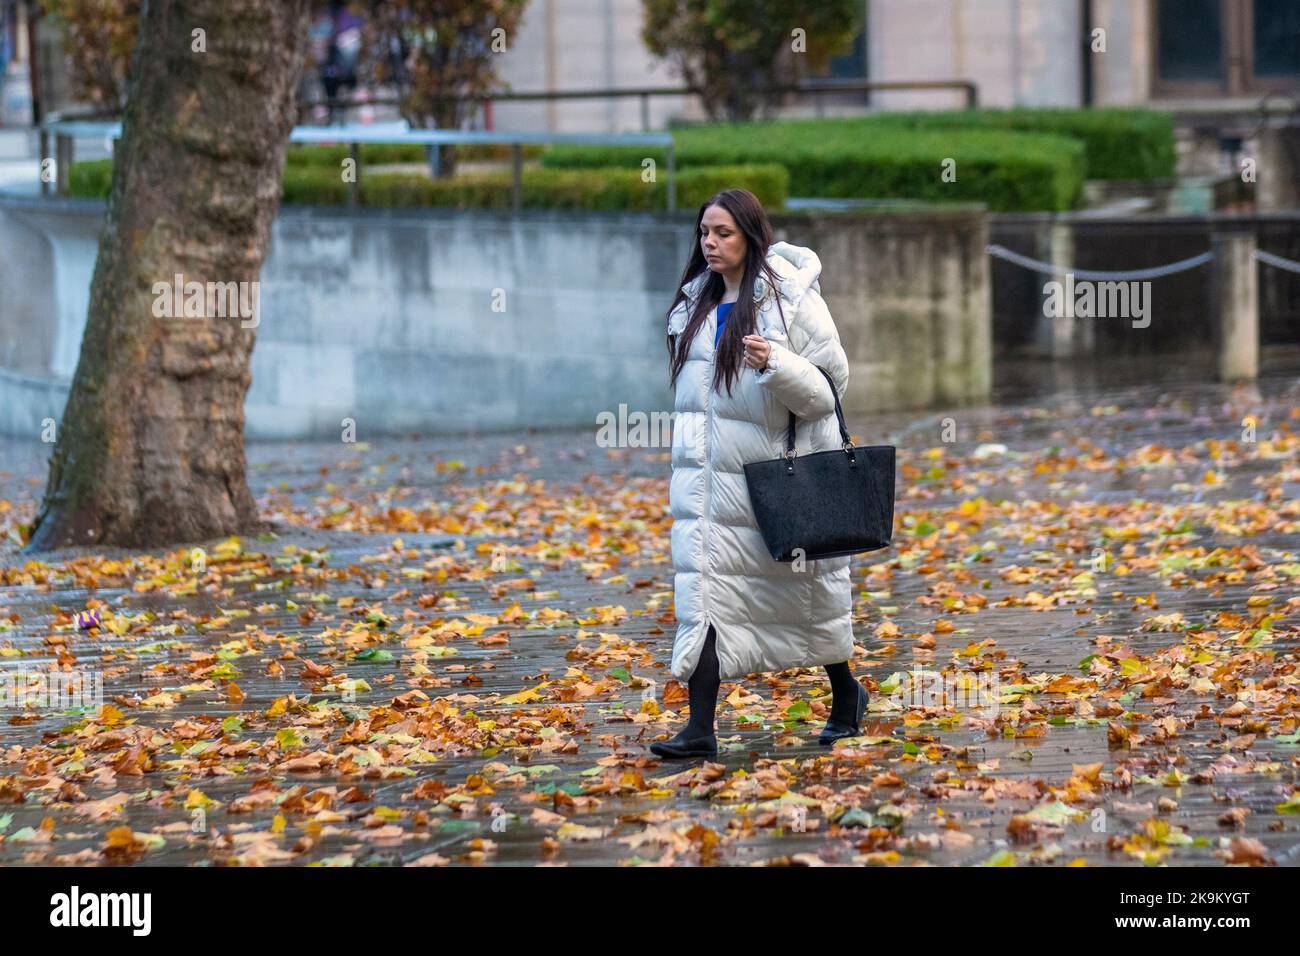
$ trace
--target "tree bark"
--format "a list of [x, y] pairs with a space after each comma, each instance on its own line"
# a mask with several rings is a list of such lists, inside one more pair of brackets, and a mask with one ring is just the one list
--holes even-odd
[[[81, 353], [50, 466], [46, 491], [27, 550], [102, 544], [143, 547], [206, 539], [256, 527], [256, 509], [246, 482], [243, 403], [251, 382], [250, 359], [260, 315], [230, 314], [227, 296], [206, 294], [210, 283], [257, 283], [278, 205], [288, 135], [294, 123], [294, 89], [307, 48], [308, 0], [148, 0], [142, 9], [139, 35], [130, 68], [122, 137], [117, 148], [105, 227], [101, 235]], [[162, 296], [154, 284], [175, 282], [202, 284], [202, 317], [156, 316], [177, 305], [170, 294]], [[197, 29], [205, 31], [206, 53], [192, 50]], [[255, 302], [256, 284], [246, 286], [246, 305]]]

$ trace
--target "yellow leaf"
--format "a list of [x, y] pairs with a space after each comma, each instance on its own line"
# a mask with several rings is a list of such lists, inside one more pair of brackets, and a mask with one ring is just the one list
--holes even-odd
[[216, 801], [213, 800], [201, 791], [196, 788], [190, 790], [187, 796], [185, 806], [187, 810], [192, 810], [198, 808], [207, 808], [215, 805]]
[[242, 551], [240, 536], [232, 536], [213, 549], [213, 555], [219, 559], [231, 559], [237, 557]]
[[502, 698], [498, 702], [502, 704], [518, 704], [541, 699], [542, 695], [538, 693], [541, 689], [550, 685], [553, 681], [546, 681], [536, 686]]
[[563, 825], [557, 830], [557, 836], [562, 840], [571, 840], [584, 841], [601, 839], [605, 834], [605, 829], [598, 827], [586, 826], [570, 822]]

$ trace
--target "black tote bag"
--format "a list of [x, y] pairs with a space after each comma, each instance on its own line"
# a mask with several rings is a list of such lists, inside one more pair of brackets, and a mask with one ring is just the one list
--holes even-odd
[[895, 446], [854, 447], [845, 424], [840, 399], [828, 371], [817, 366], [831, 386], [843, 448], [799, 455], [794, 454], [796, 417], [791, 411], [785, 456], [743, 465], [753, 512], [767, 548], [776, 561], [813, 560], [877, 550], [888, 546], [892, 537], [895, 477]]

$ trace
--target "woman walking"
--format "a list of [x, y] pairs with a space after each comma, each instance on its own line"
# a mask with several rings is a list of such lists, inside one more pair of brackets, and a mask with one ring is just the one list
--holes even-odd
[[663, 758], [716, 755], [715, 712], [720, 681], [755, 672], [824, 665], [833, 691], [831, 712], [819, 743], [859, 734], [868, 696], [847, 665], [853, 649], [849, 556], [799, 562], [775, 562], [764, 544], [749, 499], [743, 465], [784, 455], [790, 411], [798, 418], [795, 454], [841, 448], [833, 393], [818, 367], [826, 369], [842, 397], [848, 380], [848, 364], [834, 322], [819, 292], [820, 260], [811, 249], [773, 241], [773, 230], [757, 197], [745, 189], [728, 189], [714, 195], [699, 208], [695, 246], [667, 319], [671, 386], [675, 391], [670, 500], [675, 611], [679, 624], [673, 645], [672, 675], [689, 686], [689, 723], [673, 738], [651, 743], [650, 750]]

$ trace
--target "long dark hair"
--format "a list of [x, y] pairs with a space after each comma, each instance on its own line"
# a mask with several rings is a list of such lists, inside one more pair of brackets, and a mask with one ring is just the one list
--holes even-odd
[[[782, 280], [766, 262], [767, 251], [774, 239], [774, 232], [760, 201], [752, 192], [742, 188], [730, 188], [714, 194], [699, 207], [695, 227], [693, 250], [679, 284], [684, 286], [703, 272], [710, 271], [710, 276], [702, 285], [692, 313], [681, 334], [666, 336], [670, 363], [669, 389], [674, 389], [694, 337], [698, 333], [711, 309], [720, 302], [725, 292], [725, 282], [721, 274], [709, 270], [700, 242], [700, 228], [705, 211], [712, 205], [718, 205], [728, 211], [747, 241], [745, 264], [738, 297], [729, 314], [719, 343], [712, 388], [719, 391], [724, 382], [729, 395], [742, 363], [744, 349], [743, 338], [755, 331], [757, 310], [753, 292], [755, 280], [761, 274], [766, 277], [768, 287], [774, 295]], [[665, 316], [665, 322], [681, 301], [688, 298], [680, 288]], [[785, 320], [779, 296], [775, 295], [783, 324]]]

